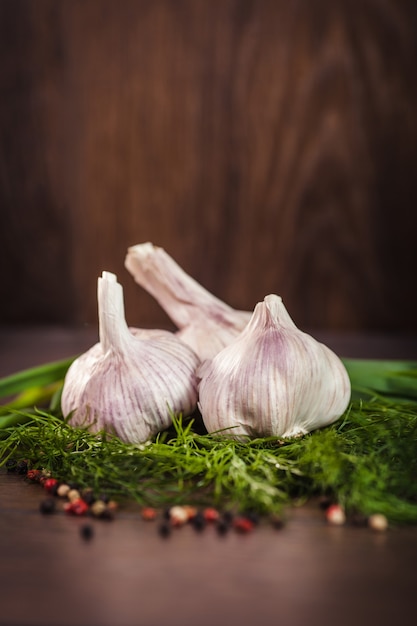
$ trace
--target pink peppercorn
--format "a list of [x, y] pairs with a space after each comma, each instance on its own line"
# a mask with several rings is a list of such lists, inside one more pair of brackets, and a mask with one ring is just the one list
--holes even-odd
[[146, 521], [151, 521], [155, 519], [157, 514], [156, 510], [152, 507], [144, 507], [141, 512], [141, 517]]
[[233, 521], [233, 528], [237, 531], [241, 533], [247, 533], [252, 531], [254, 527], [254, 522], [250, 519], [246, 517], [236, 517]]
[[53, 478], [47, 478], [43, 483], [44, 489], [50, 493], [52, 493], [56, 490], [58, 483], [57, 479]]
[[88, 512], [89, 508], [88, 504], [81, 498], [77, 499], [69, 502], [64, 505], [64, 509], [66, 513], [75, 515], [80, 516], [84, 515]]
[[219, 519], [220, 515], [218, 511], [214, 508], [210, 507], [204, 509], [203, 513], [204, 519], [208, 522], [215, 522]]
[[37, 482], [39, 482], [41, 475], [42, 474], [40, 470], [36, 469], [32, 469], [27, 471], [27, 478], [32, 481]]

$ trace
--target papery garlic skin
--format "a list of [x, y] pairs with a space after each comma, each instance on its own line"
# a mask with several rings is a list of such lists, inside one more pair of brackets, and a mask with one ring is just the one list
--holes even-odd
[[158, 302], [179, 330], [178, 336], [197, 353], [201, 360], [211, 358], [241, 332], [251, 318], [251, 313], [234, 309], [213, 295], [187, 274], [162, 248], [146, 242], [128, 248], [125, 265], [135, 281], [150, 293]]
[[142, 443], [171, 424], [173, 414], [189, 415], [195, 410], [197, 402], [197, 382], [195, 373], [199, 362], [197, 355], [174, 335], [168, 331], [129, 329], [125, 320], [122, 288], [112, 273], [104, 271], [102, 277], [98, 279], [98, 297], [100, 341], [72, 363], [65, 378], [61, 401], [63, 416], [70, 416], [69, 423], [74, 426], [87, 427], [94, 432], [102, 430], [112, 432], [125, 442]]
[[304, 434], [333, 422], [339, 418], [347, 408], [351, 393], [350, 379], [342, 362], [330, 349], [296, 327], [279, 296], [271, 294], [255, 307], [251, 320], [241, 334], [211, 360], [203, 363], [198, 374], [201, 378], [199, 386], [199, 406], [205, 426], [210, 433], [221, 430], [226, 434], [238, 439], [260, 436], [292, 437]]

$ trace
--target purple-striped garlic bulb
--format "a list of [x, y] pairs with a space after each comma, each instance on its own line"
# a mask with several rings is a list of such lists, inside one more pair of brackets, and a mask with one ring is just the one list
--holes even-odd
[[197, 373], [200, 378], [199, 391], [199, 406], [205, 426], [210, 433], [221, 430], [225, 434], [237, 439], [260, 436], [291, 437], [301, 435], [336, 421], [346, 411], [350, 398], [350, 381], [343, 363], [335, 353], [309, 335], [299, 330], [290, 317], [280, 297], [272, 294], [256, 305], [251, 320], [242, 333], [212, 359], [203, 363]]
[[74, 426], [87, 427], [94, 432], [102, 430], [114, 433], [123, 441], [131, 443], [142, 443], [170, 425], [173, 415], [190, 415], [197, 405], [197, 386], [196, 371], [199, 361], [197, 355], [174, 334], [168, 331], [129, 329], [125, 320], [123, 290], [115, 275], [104, 271], [98, 281], [99, 342], [74, 361], [67, 372], [62, 393], [61, 404], [64, 416], [70, 415], [69, 423]]
[[211, 358], [240, 333], [251, 318], [251, 313], [234, 309], [213, 295], [183, 270], [163, 248], [155, 246], [149, 242], [129, 247], [124, 264], [137, 283], [149, 292], [158, 302], [179, 330], [177, 335], [198, 354], [201, 360]]

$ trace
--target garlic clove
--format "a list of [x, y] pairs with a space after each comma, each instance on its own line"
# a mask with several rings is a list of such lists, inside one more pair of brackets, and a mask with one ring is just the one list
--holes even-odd
[[150, 293], [159, 303], [179, 330], [178, 336], [197, 353], [202, 360], [212, 357], [242, 331], [251, 317], [251, 312], [235, 310], [209, 292], [190, 276], [161, 248], [148, 242], [129, 247], [125, 261], [125, 266], [132, 275], [135, 281]]
[[197, 355], [171, 332], [153, 330], [129, 329], [125, 321], [123, 291], [114, 274], [105, 271], [98, 280], [99, 342], [73, 362], [65, 378], [61, 401], [64, 416], [70, 415], [69, 422], [75, 426], [86, 426], [95, 432], [102, 430], [112, 432], [126, 442], [141, 443], [170, 425], [173, 414], [189, 415], [195, 410], [197, 401], [197, 382], [195, 373], [199, 362]]
[[241, 334], [211, 360], [204, 362], [197, 373], [200, 378], [199, 391], [199, 406], [205, 426], [209, 432], [223, 430], [227, 434], [239, 439], [246, 436], [269, 436], [290, 437], [301, 435], [331, 423], [339, 418], [347, 408], [350, 398], [350, 381], [343, 363], [330, 349], [296, 327], [279, 296], [271, 294], [255, 307], [251, 320]]

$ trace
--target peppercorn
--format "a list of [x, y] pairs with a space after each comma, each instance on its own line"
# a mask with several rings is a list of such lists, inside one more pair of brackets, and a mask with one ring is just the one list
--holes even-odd
[[56, 494], [58, 486], [58, 482], [57, 479], [53, 478], [47, 478], [43, 483], [43, 488], [44, 486], [45, 490], [52, 494]]
[[16, 470], [18, 474], [23, 475], [27, 473], [28, 468], [28, 464], [26, 460], [22, 460], [18, 462], [16, 466]]
[[83, 524], [80, 528], [80, 533], [81, 537], [85, 540], [91, 540], [94, 534], [94, 530], [91, 524]]
[[71, 501], [77, 500], [81, 498], [80, 492], [77, 489], [73, 488], [68, 491], [67, 496], [68, 500]]
[[197, 508], [191, 505], [184, 505], [183, 507], [186, 513], [188, 522], [189, 521], [192, 521], [193, 519], [197, 514]]
[[203, 513], [199, 511], [191, 518], [190, 522], [195, 530], [198, 531], [202, 531], [206, 527], [207, 521], [205, 518]]
[[216, 530], [219, 535], [224, 535], [230, 530], [231, 524], [230, 522], [223, 518], [221, 518], [217, 520], [216, 525]]
[[91, 505], [90, 510], [91, 514], [96, 517], [99, 517], [103, 516], [106, 509], [106, 504], [101, 500], [97, 500]]
[[221, 516], [224, 521], [229, 524], [231, 524], [233, 520], [234, 516], [233, 512], [231, 511], [224, 511]]
[[80, 498], [71, 501], [65, 504], [64, 509], [66, 513], [81, 516], [86, 514], [89, 508], [87, 504]]
[[176, 506], [171, 507], [170, 512], [170, 520], [172, 525], [178, 527], [184, 525], [188, 520], [188, 514], [186, 508], [177, 504]]
[[172, 529], [170, 525], [167, 521], [163, 521], [158, 527], [158, 533], [159, 533], [161, 537], [166, 538], [170, 536], [171, 532]]
[[240, 533], [245, 534], [252, 531], [255, 525], [254, 524], [248, 517], [243, 516], [239, 516], [234, 519], [233, 523], [233, 527], [236, 531]]
[[368, 520], [368, 524], [371, 529], [375, 531], [382, 532], [388, 529], [388, 521], [384, 514], [371, 514]]
[[32, 469], [27, 471], [27, 478], [32, 481], [35, 482], [39, 482], [41, 475], [41, 471], [37, 469]]
[[214, 522], [218, 520], [220, 516], [219, 512], [215, 508], [211, 507], [208, 507], [204, 509], [203, 513], [204, 517], [207, 522]]
[[141, 516], [143, 520], [148, 521], [153, 521], [156, 517], [157, 513], [155, 508], [151, 507], [144, 507], [141, 512]]
[[345, 525], [346, 519], [345, 512], [341, 506], [337, 504], [334, 504], [329, 506], [326, 510], [326, 518], [329, 523], [333, 525]]
[[46, 515], [51, 514], [55, 512], [55, 501], [54, 499], [49, 497], [42, 500], [40, 503], [39, 509], [42, 514]]
[[88, 489], [83, 490], [81, 495], [83, 499], [87, 504], [91, 506], [96, 500], [96, 498], [92, 489], [90, 488], [86, 488]]
[[112, 520], [114, 516], [113, 510], [106, 505], [101, 499], [94, 501], [90, 508], [90, 513], [95, 517], [105, 520]]
[[70, 490], [70, 489], [69, 485], [65, 483], [60, 483], [62, 484], [58, 485], [56, 493], [59, 497], [67, 497]]

